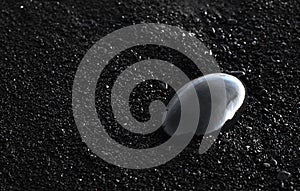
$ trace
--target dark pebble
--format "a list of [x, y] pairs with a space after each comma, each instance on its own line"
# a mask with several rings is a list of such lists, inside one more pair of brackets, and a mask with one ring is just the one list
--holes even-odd
[[286, 171], [281, 171], [277, 174], [277, 178], [282, 181], [283, 181], [289, 178], [290, 176], [291, 178], [291, 173], [290, 173]]

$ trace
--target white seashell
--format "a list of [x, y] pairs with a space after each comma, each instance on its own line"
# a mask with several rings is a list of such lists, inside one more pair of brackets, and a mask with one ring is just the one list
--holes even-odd
[[[243, 104], [245, 97], [245, 88], [240, 80], [234, 76], [222, 73], [213, 73], [193, 80], [185, 85], [177, 91], [177, 94], [170, 100], [163, 118], [164, 131], [171, 136], [176, 130], [179, 123], [180, 118], [181, 114], [181, 105], [194, 100], [189, 100], [189, 93], [195, 88], [198, 96], [199, 104], [194, 107], [200, 107], [200, 112], [199, 121], [196, 133], [198, 135], [210, 134], [211, 133], [221, 129], [227, 121], [232, 119]], [[181, 98], [184, 103], [179, 102]], [[192, 107], [190, 112], [194, 112]], [[188, 125], [186, 123], [187, 129], [189, 129]]]

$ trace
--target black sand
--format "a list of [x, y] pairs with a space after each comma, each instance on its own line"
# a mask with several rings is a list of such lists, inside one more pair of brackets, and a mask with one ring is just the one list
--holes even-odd
[[[300, 104], [299, 96], [300, 4], [298, 0], [282, 1], [274, 1], [252, 0], [247, 2], [238, 0], [188, 1], [159, 1], [148, 3], [141, 1], [66, 1], [60, 2], [27, 0], [21, 1], [1, 0], [0, 5], [0, 96], [0, 190], [130, 190], [203, 190], [213, 189], [232, 190], [300, 190], [300, 143], [299, 114]], [[119, 28], [141, 22], [158, 22], [182, 27], [186, 30], [192, 32], [210, 48], [224, 71], [241, 70], [247, 74], [243, 79], [249, 95], [247, 107], [238, 122], [229, 130], [221, 134], [211, 149], [206, 154], [198, 155], [197, 145], [192, 145], [167, 164], [147, 170], [134, 170], [122, 169], [106, 163], [89, 151], [81, 139], [72, 116], [71, 93], [73, 80], [77, 67], [87, 50], [100, 38]]]

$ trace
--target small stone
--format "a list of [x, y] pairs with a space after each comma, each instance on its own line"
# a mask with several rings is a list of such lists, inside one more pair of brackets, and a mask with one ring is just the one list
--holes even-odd
[[274, 159], [272, 158], [271, 160], [275, 167], [276, 165], [277, 167], [278, 162]]
[[263, 165], [268, 168], [270, 167], [270, 164], [268, 163], [264, 163]]
[[287, 179], [291, 176], [291, 173], [288, 172], [283, 170], [284, 171], [280, 171], [277, 175], [277, 178], [282, 181], [286, 180]]
[[258, 95], [267, 95], [268, 93], [268, 91], [267, 90], [263, 88], [264, 89], [261, 89], [258, 93]]

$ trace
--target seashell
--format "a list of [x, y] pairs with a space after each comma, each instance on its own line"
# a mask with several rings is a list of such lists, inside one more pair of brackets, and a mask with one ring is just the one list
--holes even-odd
[[[172, 136], [175, 132], [179, 123], [181, 114], [181, 104], [185, 104], [192, 101], [189, 97], [189, 92], [196, 90], [198, 97], [199, 105], [195, 104], [195, 108], [200, 106], [200, 112], [198, 126], [196, 132], [197, 135], [209, 134], [222, 129], [227, 121], [232, 120], [243, 104], [245, 99], [245, 87], [239, 79], [231, 75], [223, 73], [213, 73], [198, 78], [191, 81], [178, 90], [175, 96], [170, 101], [166, 108], [163, 118], [163, 129], [168, 135]], [[187, 127], [187, 132], [179, 132], [179, 134], [189, 133], [189, 124], [185, 124]], [[193, 113], [193, 107], [188, 111]]]

